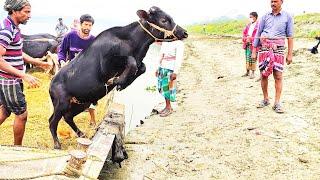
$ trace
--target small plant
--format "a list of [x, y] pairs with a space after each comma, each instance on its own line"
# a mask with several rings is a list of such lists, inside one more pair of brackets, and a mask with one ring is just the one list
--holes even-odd
[[157, 89], [155, 85], [154, 86], [150, 86], [146, 87], [146, 89], [145, 90], [150, 92], [154, 92], [158, 90]]

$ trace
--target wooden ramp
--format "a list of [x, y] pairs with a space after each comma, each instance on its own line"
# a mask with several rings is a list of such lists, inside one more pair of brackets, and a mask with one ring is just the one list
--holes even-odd
[[[109, 111], [100, 125], [95, 135], [92, 139], [93, 142], [90, 146], [88, 150], [88, 157], [94, 157], [87, 160], [84, 166], [82, 173], [87, 176], [97, 178], [99, 175], [106, 159], [112, 147], [113, 142], [116, 134], [120, 133], [121, 137], [124, 137], [125, 118], [124, 115], [124, 105], [117, 104], [113, 102], [109, 108]], [[81, 176], [80, 180], [81, 179], [85, 179], [87, 177]], [[117, 124], [112, 123], [117, 121]]]

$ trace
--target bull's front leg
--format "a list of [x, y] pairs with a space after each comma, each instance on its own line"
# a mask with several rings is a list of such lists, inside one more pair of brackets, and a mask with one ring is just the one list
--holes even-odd
[[124, 89], [129, 86], [132, 82], [142, 74], [145, 73], [146, 69], [146, 67], [144, 63], [141, 63], [141, 64], [138, 69], [137, 73], [133, 76], [128, 77], [127, 81], [123, 84], [122, 89]]
[[125, 69], [119, 77], [113, 80], [113, 84], [116, 85], [117, 90], [121, 90], [125, 88], [125, 85], [127, 81], [131, 76], [135, 76], [136, 72], [137, 74], [138, 67], [137, 69], [137, 64], [135, 58], [131, 56], [128, 56], [127, 59], [126, 65]]

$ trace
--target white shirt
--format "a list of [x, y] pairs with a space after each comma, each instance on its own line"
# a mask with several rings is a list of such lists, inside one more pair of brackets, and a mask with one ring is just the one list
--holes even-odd
[[177, 41], [169, 42], [162, 42], [161, 49], [160, 51], [162, 59], [160, 59], [160, 67], [163, 68], [173, 70], [174, 73], [178, 73], [179, 70], [181, 66], [183, 58], [184, 44], [181, 40], [175, 40]]
[[248, 32], [248, 36], [251, 37], [252, 37], [253, 32], [256, 25], [257, 21], [253, 23], [252, 23], [249, 28]]

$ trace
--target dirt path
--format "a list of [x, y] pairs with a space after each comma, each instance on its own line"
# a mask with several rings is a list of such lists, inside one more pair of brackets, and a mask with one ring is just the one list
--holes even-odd
[[[153, 116], [141, 126], [130, 132], [126, 138], [126, 146], [129, 153], [129, 159], [123, 162], [121, 169], [116, 166], [108, 164], [109, 168], [105, 171], [103, 177], [111, 179], [207, 179], [263, 179], [316, 179], [320, 177], [319, 165], [320, 161], [320, 108], [319, 96], [320, 84], [319, 56], [311, 55], [301, 47], [310, 47], [314, 44], [297, 42], [295, 46], [294, 64], [286, 67], [283, 94], [282, 98], [286, 113], [281, 115], [272, 112], [271, 106], [263, 109], [256, 109], [255, 105], [262, 97], [259, 82], [241, 76], [244, 72], [244, 57], [240, 42], [236, 40], [216, 39], [211, 40], [194, 38], [186, 42], [186, 57], [179, 78], [179, 106], [174, 114], [166, 118]], [[269, 86], [271, 101], [274, 100], [274, 84], [271, 80]]]

